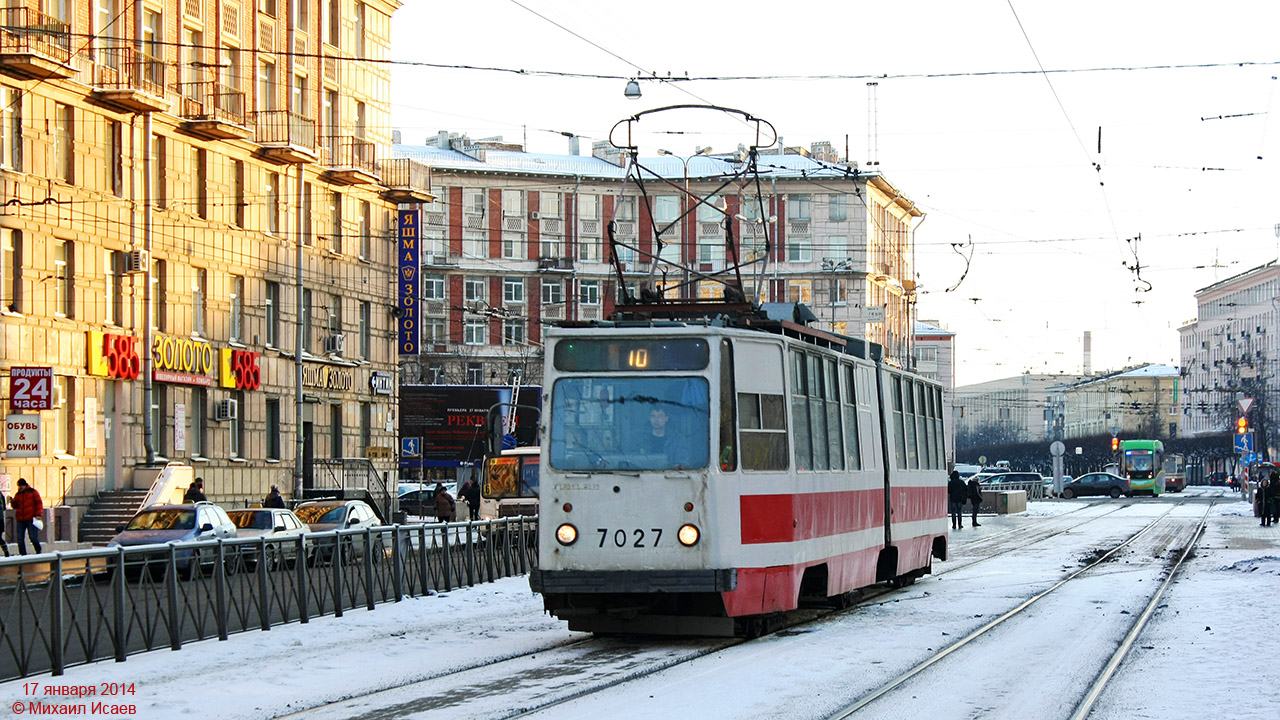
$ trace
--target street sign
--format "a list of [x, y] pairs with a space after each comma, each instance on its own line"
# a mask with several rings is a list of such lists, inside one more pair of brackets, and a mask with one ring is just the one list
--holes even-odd
[[1050, 447], [1051, 456], [1057, 458], [1063, 456], [1065, 453], [1065, 446], [1063, 442], [1059, 441], [1054, 441]]
[[1242, 415], [1247, 415], [1251, 407], [1255, 400], [1254, 398], [1240, 398], [1238, 402]]
[[1244, 455], [1243, 462], [1247, 465], [1251, 465], [1257, 462], [1257, 452], [1250, 452]]
[[10, 458], [37, 458], [42, 456], [41, 419], [40, 414], [10, 414], [5, 419], [6, 449], [5, 457]]
[[53, 367], [11, 367], [10, 372], [10, 411], [35, 410], [53, 410], [52, 400]]
[[1233, 436], [1234, 439], [1233, 452], [1240, 454], [1254, 452], [1253, 433], [1238, 433]]
[[401, 443], [401, 453], [402, 457], [411, 458], [416, 458], [421, 456], [421, 443], [420, 438], [415, 437], [413, 438], [402, 438]]

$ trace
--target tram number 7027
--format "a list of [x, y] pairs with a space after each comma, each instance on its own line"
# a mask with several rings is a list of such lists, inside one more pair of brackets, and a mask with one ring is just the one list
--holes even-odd
[[600, 538], [599, 548], [605, 547], [607, 541], [611, 541], [614, 546], [621, 548], [625, 547], [630, 543], [633, 548], [657, 547], [660, 541], [663, 532], [661, 528], [651, 528], [648, 532], [653, 535], [652, 544], [647, 546], [646, 541], [647, 536], [645, 531], [641, 529], [636, 529], [629, 531], [620, 528], [611, 532], [608, 528], [597, 528]]

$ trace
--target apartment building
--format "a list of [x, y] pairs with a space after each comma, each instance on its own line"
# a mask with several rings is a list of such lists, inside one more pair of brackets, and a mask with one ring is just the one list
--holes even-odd
[[[655, 291], [674, 298], [674, 285], [689, 282], [692, 297], [720, 298], [725, 286], [711, 278], [733, 264], [726, 255], [725, 207], [741, 256], [764, 260], [742, 270], [745, 294], [762, 302], [804, 302], [817, 314], [816, 327], [867, 338], [885, 346], [888, 360], [903, 367], [910, 364], [915, 282], [911, 262], [914, 227], [924, 215], [881, 175], [810, 157], [800, 150], [760, 156], [761, 181], [767, 192], [762, 204], [744, 189], [722, 187], [743, 156], [702, 153], [686, 158], [669, 155], [639, 159], [649, 171], [647, 203], [631, 180], [622, 194], [624, 170], [619, 152], [598, 142], [591, 157], [579, 154], [574, 138], [568, 154], [530, 153], [500, 138], [477, 140], [445, 132], [421, 145], [396, 144], [393, 154], [431, 166], [434, 201], [423, 206], [421, 355], [401, 366], [406, 382], [473, 384], [541, 383], [543, 324], [564, 320], [601, 320], [611, 316], [619, 292], [617, 275], [611, 263], [607, 223], [615, 220], [624, 282], [634, 297], [651, 278]], [[685, 186], [707, 201], [699, 205], [679, 191]], [[689, 277], [677, 265], [692, 268]]]
[[392, 469], [397, 373], [390, 288], [394, 280], [393, 213], [398, 202], [430, 200], [428, 169], [410, 160], [388, 160], [390, 75], [385, 61], [395, 0], [31, 0], [7, 2], [0, 10], [0, 178], [0, 369], [43, 367], [52, 375], [49, 403], [17, 403], [7, 381], [2, 413], [35, 415], [43, 426], [39, 452], [5, 454], [0, 479], [31, 481], [49, 504], [88, 505], [100, 491], [142, 486], [166, 460], [191, 463], [216, 502], [258, 501], [276, 483], [289, 495], [309, 479], [315, 459], [367, 456]]

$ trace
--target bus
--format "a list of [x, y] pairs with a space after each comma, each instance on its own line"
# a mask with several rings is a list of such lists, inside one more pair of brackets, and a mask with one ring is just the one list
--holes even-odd
[[1179, 453], [1173, 453], [1166, 456], [1163, 463], [1165, 480], [1165, 491], [1173, 493], [1181, 492], [1185, 488], [1187, 479], [1185, 456]]
[[481, 500], [480, 515], [482, 519], [494, 519], [503, 517], [534, 516], [538, 514], [539, 477], [541, 448], [536, 445], [504, 449], [497, 455], [485, 460], [483, 480], [481, 484]]
[[1149, 494], [1153, 496], [1160, 496], [1165, 491], [1165, 481], [1164, 452], [1162, 443], [1157, 440], [1123, 440], [1120, 447], [1120, 475], [1129, 480], [1130, 488], [1133, 494]]

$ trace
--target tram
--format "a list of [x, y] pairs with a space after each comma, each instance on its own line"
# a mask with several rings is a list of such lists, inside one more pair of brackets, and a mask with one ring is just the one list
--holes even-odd
[[539, 486], [540, 450], [536, 445], [502, 449], [499, 455], [487, 458], [484, 463], [484, 472], [481, 490], [480, 517], [485, 520], [506, 517], [531, 516], [537, 514]]
[[1120, 474], [1129, 480], [1130, 489], [1133, 494], [1149, 494], [1157, 497], [1164, 492], [1166, 475], [1163, 444], [1157, 440], [1138, 440], [1121, 440], [1120, 447]]
[[545, 609], [576, 630], [609, 633], [730, 636], [759, 634], [787, 612], [817, 602], [843, 607], [858, 589], [882, 582], [906, 584], [930, 571], [932, 558], [946, 559], [948, 534], [942, 393], [939, 383], [884, 364], [879, 345], [822, 331], [792, 321], [763, 319], [763, 312], [707, 319], [618, 321], [548, 328], [541, 477], [538, 568], [531, 572], [531, 588], [542, 594]]

